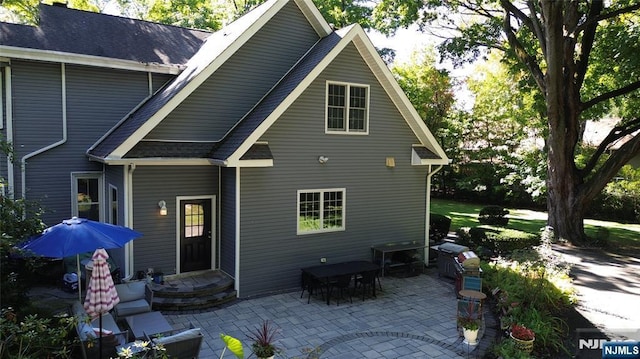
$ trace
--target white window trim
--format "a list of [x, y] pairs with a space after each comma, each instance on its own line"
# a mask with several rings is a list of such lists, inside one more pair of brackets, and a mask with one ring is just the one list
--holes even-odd
[[78, 209], [77, 190], [78, 192], [77, 181], [79, 179], [98, 179], [98, 190], [101, 197], [98, 202], [99, 204], [99, 220], [104, 223], [105, 190], [104, 192], [104, 176], [102, 172], [71, 172], [71, 210], [72, 216], [78, 216]]
[[[117, 210], [117, 211], [116, 215], [119, 216], [119, 198], [117, 198], [119, 194], [118, 188], [114, 185], [109, 183], [108, 188], [108, 195], [107, 197], [108, 201], [107, 205], [108, 211], [108, 223], [117, 225], [118, 219], [118, 218], [113, 219], [113, 211], [112, 207], [114, 202], [116, 202]], [[116, 192], [116, 198], [113, 198], [113, 194], [112, 193], [114, 189]], [[114, 223], [114, 219], [115, 221], [117, 223]]]
[[[332, 81], [326, 81], [325, 94], [325, 133], [328, 134], [353, 135], [369, 135], [369, 124], [370, 102], [370, 85], [366, 84]], [[347, 88], [345, 93], [347, 97], [345, 103], [346, 107], [345, 116], [345, 130], [336, 130], [328, 128], [328, 100], [329, 86], [331, 85], [339, 85], [346, 86]], [[366, 97], [365, 120], [365, 131], [350, 131], [349, 126], [349, 105], [350, 87], [353, 86], [366, 88]]]
[[[326, 189], [312, 189], [298, 190], [296, 196], [296, 217], [297, 235], [302, 235], [333, 232], [345, 231], [346, 227], [346, 188], [328, 188]], [[324, 200], [324, 193], [329, 192], [342, 192], [342, 226], [338, 228], [331, 228], [315, 230], [301, 230], [300, 225], [300, 193], [315, 193], [317, 192], [321, 193], [320, 194], [321, 205], [320, 212], [322, 217], [324, 210], [324, 206], [322, 203]], [[323, 219], [321, 217], [321, 222], [322, 224]]]

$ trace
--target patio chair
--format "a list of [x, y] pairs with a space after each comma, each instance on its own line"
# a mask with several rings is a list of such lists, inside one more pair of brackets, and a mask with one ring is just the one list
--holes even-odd
[[462, 281], [462, 285], [461, 290], [469, 290], [482, 291], [482, 279], [481, 277], [471, 276], [463, 276]]
[[324, 293], [323, 289], [324, 283], [317, 279], [309, 275], [303, 271], [301, 279], [302, 291], [300, 298], [304, 298], [303, 297], [306, 290], [308, 293], [308, 303], [310, 303], [311, 296], [315, 294], [319, 291], [321, 294], [324, 301]]
[[337, 288], [338, 292], [338, 297], [336, 297], [336, 304], [339, 305], [339, 299], [344, 298], [344, 294], [346, 291], [349, 295], [349, 299], [352, 304], [352, 289], [351, 285], [352, 279], [352, 275], [342, 275], [335, 278], [330, 282], [329, 288], [330, 292], [328, 294], [330, 298], [332, 290]]
[[373, 271], [369, 271], [361, 273], [356, 277], [356, 289], [360, 289], [362, 292], [362, 300], [364, 301], [369, 290], [374, 298], [377, 296], [375, 294], [376, 278], [378, 278], [378, 282], [379, 284], [378, 269]]

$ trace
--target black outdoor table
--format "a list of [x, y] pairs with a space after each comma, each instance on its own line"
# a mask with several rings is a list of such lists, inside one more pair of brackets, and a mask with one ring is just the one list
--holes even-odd
[[[347, 262], [343, 262], [331, 264], [326, 264], [303, 268], [302, 269], [303, 273], [318, 280], [326, 285], [327, 293], [327, 304], [330, 305], [330, 298], [329, 294], [331, 277], [332, 278], [344, 275], [355, 275], [360, 273], [380, 270], [380, 265], [366, 261], [349, 261]], [[375, 295], [375, 284], [373, 290]]]

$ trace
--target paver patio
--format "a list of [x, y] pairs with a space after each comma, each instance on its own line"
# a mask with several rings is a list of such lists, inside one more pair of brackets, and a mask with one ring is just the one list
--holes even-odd
[[438, 277], [436, 269], [430, 268], [425, 274], [407, 278], [383, 277], [382, 282], [383, 291], [364, 301], [354, 296], [352, 304], [347, 301], [341, 301], [338, 307], [333, 300], [330, 306], [319, 297], [313, 298], [308, 305], [306, 295], [300, 299], [301, 290], [237, 301], [224, 307], [208, 311], [174, 314], [170, 312], [164, 313], [168, 321], [177, 329], [188, 327], [190, 323], [202, 328], [205, 337], [201, 352], [201, 358], [218, 358], [225, 345], [219, 336], [223, 333], [236, 337], [245, 343], [245, 352], [251, 353], [246, 335], [262, 323], [263, 319], [272, 321], [281, 330], [277, 344], [284, 350], [280, 357], [289, 358], [308, 358], [303, 349], [315, 349], [321, 358], [458, 358], [475, 357], [487, 348], [495, 336], [495, 322], [488, 314], [485, 334], [477, 348], [465, 345], [456, 328], [456, 299], [452, 280]]

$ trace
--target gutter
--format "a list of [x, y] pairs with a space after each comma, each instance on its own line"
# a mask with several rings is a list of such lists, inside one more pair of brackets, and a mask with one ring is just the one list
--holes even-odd
[[66, 71], [65, 64], [61, 62], [61, 85], [62, 107], [62, 130], [63, 132], [62, 139], [54, 143], [27, 154], [22, 157], [21, 162], [21, 176], [22, 186], [21, 190], [22, 194], [22, 198], [26, 198], [26, 161], [31, 158], [66, 143], [67, 139], [67, 116], [66, 93]]

